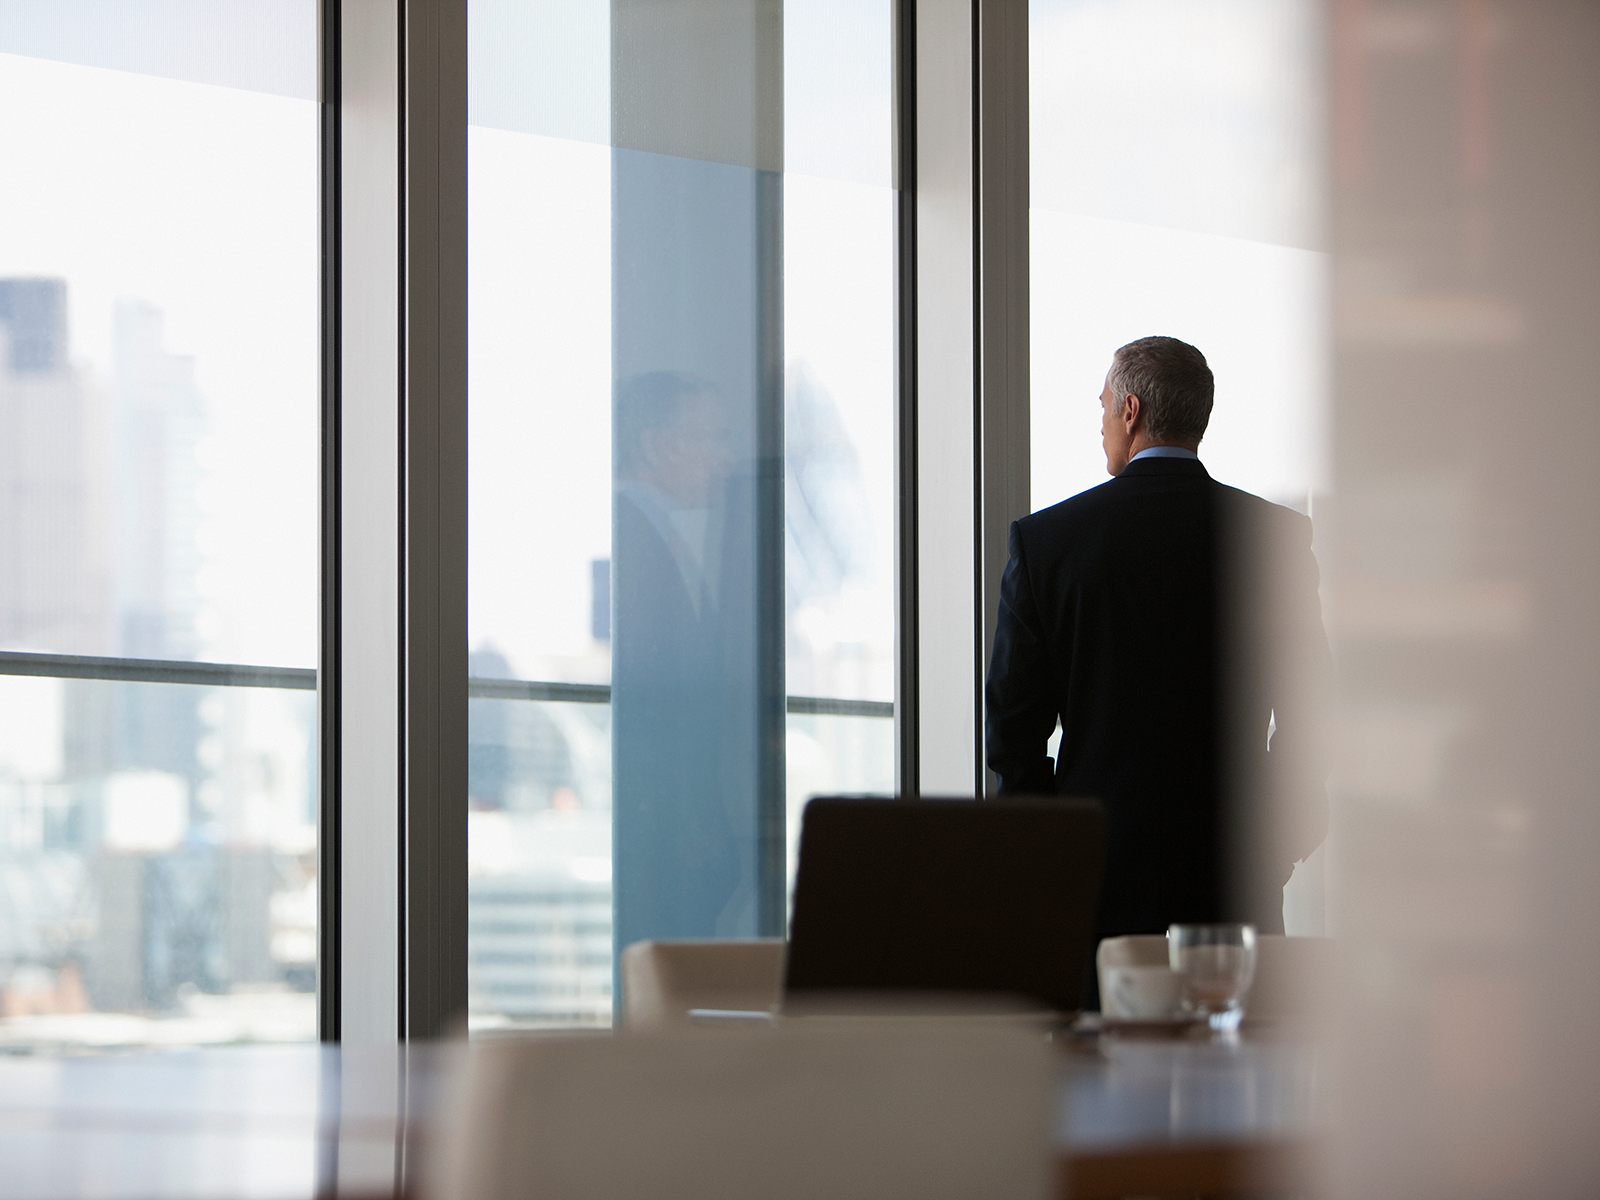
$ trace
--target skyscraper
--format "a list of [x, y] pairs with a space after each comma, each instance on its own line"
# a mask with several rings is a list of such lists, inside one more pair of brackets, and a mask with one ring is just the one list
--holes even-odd
[[0, 647], [84, 654], [108, 653], [111, 648], [105, 430], [101, 400], [84, 375], [69, 363], [65, 281], [57, 279], [0, 279]]
[[132, 657], [193, 658], [198, 650], [196, 626], [199, 604], [196, 586], [199, 567], [198, 445], [203, 426], [204, 403], [194, 381], [194, 359], [167, 353], [163, 346], [163, 314], [144, 301], [121, 300], [115, 309], [112, 417], [114, 456], [114, 599], [118, 653]]

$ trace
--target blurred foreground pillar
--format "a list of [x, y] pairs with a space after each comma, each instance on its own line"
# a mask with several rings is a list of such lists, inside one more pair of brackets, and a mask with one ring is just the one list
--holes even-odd
[[1600, 661], [1600, 3], [1338, 0], [1330, 5], [1335, 293], [1333, 416], [1337, 500], [1331, 511], [1330, 622], [1342, 687], [1342, 747], [1336, 772], [1331, 920], [1347, 955], [1339, 999], [1337, 1194], [1355, 1198], [1591, 1195], [1600, 1183], [1600, 924]]

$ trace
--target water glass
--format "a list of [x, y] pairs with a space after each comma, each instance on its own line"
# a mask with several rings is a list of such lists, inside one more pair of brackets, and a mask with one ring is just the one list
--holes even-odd
[[1183, 1010], [1191, 1015], [1206, 1018], [1212, 1029], [1225, 1032], [1237, 1030], [1243, 1016], [1245, 1000], [1253, 980], [1256, 962], [1256, 933], [1253, 926], [1244, 924], [1174, 924], [1169, 927], [1168, 946], [1171, 969], [1183, 979]]

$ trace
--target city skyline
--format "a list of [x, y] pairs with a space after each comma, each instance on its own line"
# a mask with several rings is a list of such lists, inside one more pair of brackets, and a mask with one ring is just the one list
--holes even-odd
[[[294, 898], [315, 885], [302, 857], [315, 843], [311, 745], [314, 699], [308, 695], [95, 680], [0, 677], [0, 706], [10, 714], [0, 738], [0, 1015], [56, 1018], [108, 1011], [180, 1014], [190, 993], [229, 993], [242, 986], [309, 989], [314, 927], [296, 939], [307, 912]], [[201, 652], [203, 443], [209, 406], [195, 383], [194, 359], [166, 351], [161, 309], [133, 298], [117, 302], [111, 368], [103, 378], [75, 359], [68, 324], [70, 283], [48, 278], [0, 278], [0, 648], [128, 657], [186, 658]]]

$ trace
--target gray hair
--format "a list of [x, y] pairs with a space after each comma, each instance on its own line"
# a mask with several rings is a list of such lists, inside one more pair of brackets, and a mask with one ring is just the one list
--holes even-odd
[[1202, 353], [1192, 345], [1171, 337], [1151, 336], [1128, 343], [1115, 352], [1108, 382], [1114, 398], [1114, 413], [1122, 414], [1128, 394], [1139, 397], [1148, 435], [1159, 441], [1199, 442], [1206, 430], [1213, 404], [1214, 377]]

